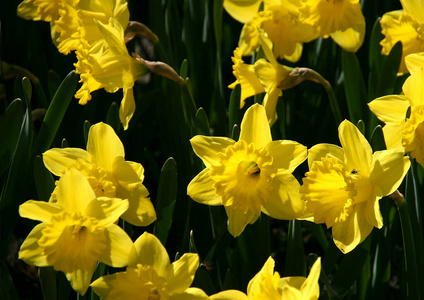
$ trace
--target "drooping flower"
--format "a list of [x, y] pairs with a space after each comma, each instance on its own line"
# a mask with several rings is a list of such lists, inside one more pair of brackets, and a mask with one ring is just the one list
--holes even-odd
[[291, 62], [297, 62], [301, 56], [304, 42], [308, 42], [318, 37], [316, 29], [310, 25], [299, 21], [299, 17], [300, 13], [299, 8], [300, 4], [298, 0], [274, 0], [272, 1], [266, 1], [266, 10], [256, 13], [244, 26], [240, 35], [239, 47], [242, 51], [244, 55], [252, 55], [254, 51], [258, 49], [260, 45], [260, 41], [258, 35], [258, 28], [261, 28], [268, 36], [274, 45], [273, 51], [276, 58], [283, 58]]
[[305, 175], [300, 191], [302, 197], [306, 202], [307, 212], [311, 212], [315, 223], [325, 223], [328, 228], [332, 227], [333, 238], [336, 245], [344, 254], [351, 251], [368, 236], [374, 227], [381, 228], [384, 224], [379, 208], [379, 199], [392, 193], [399, 187], [410, 166], [410, 162], [403, 152], [395, 149], [373, 152], [367, 140], [353, 124], [346, 120], [339, 125], [339, 137], [342, 147], [329, 144], [319, 144], [312, 147], [309, 151], [308, 159], [309, 171]]
[[23, 18], [29, 20], [50, 22], [53, 42], [57, 45], [58, 49], [61, 53], [68, 54], [70, 51], [77, 50], [82, 40], [91, 44], [103, 38], [97, 25], [96, 20], [105, 23], [112, 17], [117, 19], [124, 29], [127, 25], [130, 18], [126, 0], [108, 0], [104, 1], [96, 0], [56, 0], [52, 1], [40, 0], [24, 0], [18, 7], [18, 15]]
[[136, 226], [146, 226], [152, 223], [156, 218], [156, 214], [153, 206], [149, 198], [149, 193], [142, 183], [144, 179], [144, 169], [141, 164], [129, 161], [125, 161], [125, 156], [123, 144], [110, 126], [103, 123], [99, 123], [92, 126], [89, 131], [87, 146], [87, 151], [77, 148], [56, 148], [46, 151], [43, 155], [44, 163], [48, 170], [57, 176], [61, 176], [71, 169], [77, 170], [84, 174], [97, 196], [115, 197], [129, 200], [129, 208], [122, 216], [123, 219]]
[[410, 54], [424, 51], [424, 37], [423, 33], [424, 19], [424, 5], [422, 1], [408, 0], [401, 0], [404, 10], [392, 11], [384, 14], [380, 22], [382, 29], [382, 33], [385, 37], [380, 43], [382, 47], [382, 54], [388, 55], [395, 44], [400, 41], [402, 44], [402, 59], [399, 68], [399, 74], [407, 73], [408, 71], [405, 64], [405, 57]]
[[199, 259], [197, 254], [191, 253], [186, 253], [182, 257], [171, 264], [165, 248], [154, 235], [145, 232], [136, 240], [130, 251], [128, 259], [128, 266], [126, 271], [100, 277], [91, 284], [91, 286], [97, 295], [104, 299], [167, 299], [171, 300], [196, 299], [208, 299], [208, 296], [200, 289], [190, 287], [199, 264]]
[[130, 238], [115, 222], [128, 209], [128, 201], [115, 198], [97, 197], [84, 175], [75, 170], [69, 170], [59, 181], [55, 201], [48, 203], [41, 201], [29, 200], [20, 206], [19, 212], [22, 217], [40, 221], [43, 223], [35, 226], [23, 243], [20, 249], [19, 258], [29, 264], [40, 267], [53, 266], [55, 270], [64, 272], [74, 290], [81, 294], [85, 294], [90, 282], [98, 261], [116, 267], [123, 267], [127, 265], [129, 250], [133, 244]]
[[233, 73], [236, 77], [236, 81], [228, 87], [233, 89], [239, 82], [241, 86], [241, 102], [240, 107], [243, 107], [246, 98], [263, 92], [266, 92], [263, 102], [270, 125], [272, 126], [277, 119], [276, 108], [277, 102], [282, 93], [282, 90], [286, 89], [285, 81], [289, 76], [291, 68], [285, 66], [278, 63], [272, 51], [272, 42], [262, 30], [258, 30], [258, 36], [267, 59], [260, 59], [253, 65], [248, 65], [244, 63], [241, 57], [241, 52], [238, 48], [234, 52], [233, 63], [234, 61]]
[[80, 104], [86, 104], [91, 98], [91, 92], [103, 88], [108, 92], [115, 92], [120, 89], [123, 89], [123, 98], [120, 107], [119, 113], [120, 119], [124, 129], [128, 129], [128, 124], [134, 113], [135, 109], [135, 102], [133, 92], [134, 82], [144, 74], [147, 70], [142, 61], [129, 55], [124, 40], [124, 29], [116, 19], [110, 17], [108, 25], [98, 21], [97, 24], [104, 38], [91, 45], [83, 41], [76, 52], [78, 61], [75, 65], [77, 74], [80, 74], [82, 85], [75, 95]]
[[269, 257], [262, 268], [250, 281], [247, 288], [247, 295], [238, 291], [231, 290], [221, 292], [210, 297], [211, 300], [228, 300], [232, 299], [243, 300], [259, 300], [263, 299], [272, 300], [280, 300], [284, 299], [297, 300], [318, 300], [320, 292], [318, 280], [320, 276], [321, 266], [321, 258], [318, 258], [313, 265], [307, 278], [302, 276], [288, 277], [280, 278], [279, 272], [274, 272], [275, 263], [272, 257]]
[[194, 151], [207, 167], [193, 179], [188, 186], [187, 192], [190, 197], [197, 202], [209, 205], [224, 205], [228, 218], [228, 230], [235, 237], [241, 234], [248, 223], [252, 224], [259, 218], [261, 211], [270, 216], [277, 219], [294, 219], [301, 216], [304, 211], [304, 203], [301, 199], [298, 190], [300, 185], [292, 174], [293, 170], [306, 159], [307, 152], [304, 146], [292, 141], [272, 141], [270, 129], [264, 107], [256, 104], [247, 110], [241, 124], [240, 138], [237, 142], [229, 138], [219, 137], [196, 136], [190, 140]]
[[301, 0], [300, 14], [299, 18], [302, 23], [308, 24], [318, 29], [319, 36], [327, 39], [330, 35], [334, 41], [346, 51], [355, 52], [360, 48], [363, 42], [365, 33], [365, 19], [362, 13], [359, 0]]
[[[385, 123], [383, 130], [386, 146], [389, 149], [399, 149], [407, 153], [410, 152], [411, 157], [415, 158], [417, 162], [424, 166], [424, 89], [421, 87], [424, 79], [424, 59], [422, 55], [414, 54], [406, 57], [406, 63], [411, 74], [406, 80], [403, 86], [403, 95], [390, 95], [381, 97], [374, 100], [368, 104], [371, 110], [381, 121]], [[410, 116], [406, 115], [410, 109]]]

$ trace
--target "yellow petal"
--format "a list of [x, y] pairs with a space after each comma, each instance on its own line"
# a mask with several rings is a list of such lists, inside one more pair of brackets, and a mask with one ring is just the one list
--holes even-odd
[[232, 145], [236, 142], [230, 138], [222, 137], [210, 137], [206, 136], [196, 135], [190, 141], [191, 144], [196, 155], [201, 158], [203, 162], [207, 168], [215, 164], [215, 165], [219, 163], [219, 158], [218, 153], [224, 153], [227, 147]]
[[226, 290], [210, 296], [209, 299], [212, 300], [248, 300], [248, 299], [247, 295], [237, 290]]
[[372, 149], [368, 142], [359, 130], [353, 124], [346, 120], [340, 124], [339, 129], [339, 138], [345, 153], [346, 161], [346, 167], [350, 170], [354, 169], [363, 172], [363, 174], [369, 174], [372, 161]]
[[301, 292], [304, 300], [305, 299], [311, 300], [315, 299], [319, 299], [320, 289], [318, 281], [320, 276], [321, 270], [321, 258], [319, 257], [315, 262], [312, 267], [309, 274], [307, 279], [305, 280], [300, 289]]
[[335, 42], [345, 50], [351, 52], [355, 52], [361, 47], [364, 40], [365, 32], [365, 20], [362, 15], [362, 21], [343, 31], [339, 30], [332, 33], [330, 35]]
[[368, 103], [370, 110], [376, 115], [378, 119], [385, 123], [393, 126], [395, 125], [399, 125], [405, 122], [406, 115], [408, 108], [410, 105], [409, 101], [407, 97], [403, 95], [388, 95], [376, 99]]
[[104, 123], [100, 122], [90, 127], [89, 134], [88, 133], [87, 151], [94, 157], [95, 163], [99, 166], [103, 167], [106, 171], [112, 173], [113, 169], [113, 163], [115, 158], [120, 156], [123, 157], [125, 156], [124, 147], [122, 143], [114, 131], [112, 127]]
[[189, 184], [187, 188], [187, 194], [195, 201], [199, 203], [216, 206], [217, 205], [222, 205], [222, 198], [216, 194], [216, 190], [213, 186], [215, 182], [210, 178], [209, 174], [210, 170], [206, 168], [197, 175]]
[[158, 239], [153, 235], [149, 233], [145, 232], [134, 242], [134, 246], [131, 248], [128, 261], [128, 267], [137, 268], [137, 264], [152, 266], [159, 276], [164, 276], [166, 268], [169, 266], [170, 262], [169, 257], [164, 247]]
[[308, 166], [310, 170], [314, 161], [320, 161], [322, 157], [329, 158], [335, 158], [339, 160], [339, 161], [343, 161], [344, 159], [344, 152], [343, 148], [340, 147], [335, 145], [329, 144], [317, 144], [312, 147], [309, 151], [308, 156]]
[[270, 256], [264, 264], [260, 271], [249, 281], [247, 288], [247, 293], [250, 295], [253, 291], [258, 289], [258, 287], [261, 277], [262, 274], [268, 274], [273, 275], [274, 271], [275, 263], [274, 259]]
[[[374, 227], [381, 229], [383, 225], [383, 218], [380, 209], [379, 203], [380, 197], [373, 195], [373, 199], [372, 197], [369, 202], [368, 200], [365, 209], [365, 217], [366, 221]], [[378, 187], [374, 190], [377, 194], [381, 194], [381, 192], [379, 188]]]
[[240, 140], [244, 140], [248, 144], [254, 144], [255, 148], [260, 148], [265, 147], [268, 143], [272, 141], [271, 133], [266, 114], [265, 108], [258, 104], [254, 104], [248, 109], [246, 111], [241, 124]]
[[96, 199], [95, 193], [87, 180], [84, 175], [79, 172], [75, 170], [71, 169], [64, 175], [60, 179], [58, 184], [57, 195], [57, 204], [61, 206], [67, 212], [71, 214], [76, 213], [83, 215], [85, 211], [87, 206], [92, 200]]
[[282, 299], [303, 299], [303, 297], [299, 290], [289, 285], [284, 285], [281, 291]]
[[371, 171], [370, 178], [371, 181], [374, 186], [378, 186], [382, 194], [377, 194], [377, 196], [382, 197], [390, 194], [397, 190], [402, 181], [410, 167], [410, 161], [408, 157], [404, 157], [404, 153], [400, 151], [394, 149], [392, 150], [378, 151], [374, 153], [374, 165]]
[[422, 1], [410, 0], [400, 0], [405, 11], [412, 15], [416, 20], [422, 24], [424, 23], [424, 4]]
[[[283, 289], [285, 286], [289, 286], [296, 289], [300, 291], [301, 288], [303, 283], [305, 282], [307, 278], [302, 276], [292, 276], [290, 277], [285, 277], [280, 279], [279, 284], [279, 289]], [[306, 298], [304, 299], [308, 299], [310, 298]]]
[[72, 287], [75, 291], [82, 295], [84, 295], [90, 285], [91, 279], [93, 275], [97, 265], [97, 262], [93, 262], [91, 266], [86, 269], [77, 269], [71, 272], [65, 272], [66, 278], [69, 280]]
[[141, 181], [145, 180], [144, 179], [144, 167], [139, 163], [130, 161], [126, 161], [126, 163], [130, 165], [136, 173], [140, 180]]
[[229, 233], [233, 235], [235, 237], [239, 236], [243, 231], [247, 224], [253, 224], [259, 217], [261, 212], [259, 211], [249, 211], [245, 213], [240, 209], [234, 209], [233, 210], [231, 206], [225, 206], [226, 211], [228, 218], [228, 229]]
[[178, 294], [174, 294], [170, 295], [170, 300], [201, 300], [201, 299], [205, 300], [210, 299], [206, 293], [202, 290], [198, 288], [189, 288], [183, 292]]
[[228, 14], [229, 14], [236, 20], [242, 23], [246, 23], [248, 21], [253, 18], [254, 15], [258, 12], [260, 4], [261, 4], [262, 0], [225, 0], [223, 5]]
[[128, 265], [129, 255], [131, 248], [132, 250], [133, 243], [131, 239], [128, 235], [123, 229], [116, 225], [112, 224], [105, 229], [106, 236], [107, 240], [107, 246], [100, 256], [98, 260], [110, 266], [117, 267], [124, 267]]
[[275, 66], [279, 64], [278, 63], [275, 57], [272, 48], [273, 50], [273, 43], [271, 40], [262, 29], [259, 29], [258, 33], [258, 37], [260, 41], [262, 48], [263, 51], [267, 60], [273, 65]]
[[405, 57], [405, 63], [409, 72], [412, 74], [414, 73], [422, 67], [424, 67], [424, 52], [420, 52], [422, 53], [417, 53], [411, 54]]
[[132, 87], [130, 88], [124, 88], [124, 96], [121, 103], [120, 107], [119, 112], [120, 119], [123, 126], [124, 130], [127, 130], [131, 119], [134, 114], [135, 110], [135, 103], [133, 91]]
[[356, 204], [353, 213], [344, 222], [335, 224], [332, 229], [333, 237], [335, 244], [345, 255], [351, 251], [367, 237], [371, 232], [374, 226], [368, 223], [365, 217], [365, 212], [366, 202], [361, 202], [363, 203]]
[[17, 15], [22, 18], [29, 20], [37, 21], [41, 20], [41, 16], [38, 12], [38, 7], [34, 5], [34, 0], [23, 0], [18, 6], [17, 11]]
[[404, 151], [405, 149], [403, 145], [402, 144], [403, 133], [405, 125], [405, 123], [401, 123], [403, 124], [391, 126], [393, 125], [385, 125], [383, 128], [383, 133], [385, 141], [386, 147], [388, 149], [395, 149]]
[[167, 283], [167, 287], [170, 293], [181, 293], [188, 289], [192, 283], [196, 271], [199, 266], [199, 256], [194, 253], [185, 253], [181, 258], [174, 262], [166, 268], [164, 277], [165, 276]]
[[42, 201], [29, 200], [19, 206], [19, 213], [21, 217], [35, 220], [48, 223], [52, 215], [62, 212], [63, 210], [61, 207], [55, 204], [49, 203]]
[[128, 200], [123, 200], [118, 198], [114, 198], [100, 197], [90, 202], [85, 212], [86, 216], [92, 217], [99, 221], [98, 226], [105, 227], [116, 222], [119, 218], [128, 208]]
[[302, 216], [305, 210], [305, 202], [301, 198], [299, 191], [300, 185], [294, 176], [290, 174], [279, 174], [274, 177], [273, 182], [274, 189], [272, 191], [268, 200], [262, 203], [262, 211], [273, 218], [284, 220], [291, 220]]
[[264, 98], [263, 103], [263, 105], [265, 108], [270, 128], [275, 123], [278, 117], [276, 111], [277, 104], [279, 97], [282, 93], [280, 89], [279, 89], [274, 86], [268, 90]]
[[308, 154], [306, 147], [294, 141], [284, 140], [280, 140], [278, 141], [273, 141], [267, 144], [266, 147], [269, 153], [273, 158], [273, 165], [278, 168], [280, 173], [291, 174], [295, 169], [298, 166], [306, 159]]
[[52, 173], [57, 176], [62, 176], [68, 169], [72, 165], [76, 165], [80, 161], [86, 162], [90, 164], [93, 162], [93, 158], [91, 154], [84, 150], [79, 148], [53, 148], [43, 153], [43, 161], [47, 169]]
[[409, 101], [412, 108], [420, 106], [424, 106], [424, 87], [421, 82], [424, 82], [424, 68], [420, 68], [412, 75], [407, 78], [402, 88]]
[[47, 226], [44, 224], [37, 224], [32, 230], [22, 244], [19, 251], [19, 258], [27, 263], [27, 264], [36, 266], [41, 267], [49, 266], [46, 255], [44, 253], [44, 249], [39, 246], [38, 242], [42, 236], [42, 230]]

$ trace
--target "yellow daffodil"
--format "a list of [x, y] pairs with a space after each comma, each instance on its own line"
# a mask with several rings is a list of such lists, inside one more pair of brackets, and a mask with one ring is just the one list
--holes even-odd
[[131, 239], [120, 227], [115, 224], [118, 219], [128, 208], [128, 201], [115, 198], [97, 197], [84, 175], [75, 170], [70, 170], [59, 180], [56, 201], [52, 203], [30, 200], [20, 206], [19, 211], [21, 217], [37, 220], [42, 222], [33, 229], [20, 247], [19, 258], [29, 264], [40, 267], [53, 266], [55, 270], [64, 272], [74, 290], [81, 294], [85, 294], [90, 282], [98, 261], [116, 267], [122, 267], [127, 266], [129, 251], [132, 245]]
[[327, 38], [331, 36], [334, 41], [346, 51], [355, 52], [359, 49], [363, 42], [365, 33], [365, 20], [361, 10], [359, 0], [303, 0], [300, 9], [300, 14], [299, 18], [301, 22], [317, 28], [320, 37]]
[[[411, 157], [415, 158], [417, 162], [424, 166], [424, 90], [421, 85], [424, 81], [424, 56], [416, 54], [407, 56], [406, 61], [412, 76], [407, 78], [403, 86], [403, 95], [390, 95], [381, 97], [374, 100], [368, 104], [371, 110], [379, 119], [385, 123], [383, 129], [386, 145], [388, 149], [399, 149], [407, 153], [410, 152]], [[407, 116], [408, 109], [410, 109], [410, 115]]]
[[267, 1], [267, 9], [258, 13], [250, 20], [245, 24], [240, 35], [239, 48], [242, 49], [243, 55], [252, 55], [254, 50], [258, 49], [260, 44], [258, 33], [258, 27], [264, 30], [274, 45], [273, 51], [276, 58], [283, 58], [291, 62], [297, 62], [301, 56], [304, 42], [309, 42], [317, 37], [317, 30], [308, 24], [301, 23], [299, 20], [299, 0], [274, 0], [272, 1]]
[[284, 299], [297, 300], [318, 300], [320, 292], [318, 280], [320, 276], [321, 266], [321, 258], [317, 259], [311, 269], [308, 277], [297, 276], [295, 277], [288, 277], [280, 278], [279, 272], [274, 272], [275, 261], [270, 256], [262, 268], [250, 281], [247, 288], [247, 295], [241, 292], [233, 290], [225, 291], [221, 292], [210, 297], [211, 300], [229, 300], [233, 299], [238, 300], [260, 300], [264, 299], [271, 300], [280, 300]]
[[94, 191], [97, 196], [115, 197], [129, 200], [129, 208], [122, 216], [123, 219], [136, 226], [146, 226], [152, 223], [156, 218], [155, 210], [149, 198], [149, 193], [142, 183], [144, 178], [144, 169], [142, 165], [131, 161], [125, 161], [124, 147], [112, 128], [108, 125], [103, 123], [99, 123], [92, 126], [89, 131], [87, 147], [87, 151], [77, 148], [57, 148], [46, 151], [43, 155], [44, 163], [48, 170], [57, 176], [61, 176], [71, 169], [76, 169], [85, 175]]
[[306, 159], [307, 152], [305, 147], [297, 142], [289, 141], [272, 141], [270, 129], [264, 107], [256, 104], [247, 110], [241, 124], [240, 138], [237, 142], [229, 138], [219, 137], [196, 136], [190, 140], [194, 151], [207, 167], [193, 179], [188, 186], [187, 191], [188, 195], [197, 202], [209, 205], [224, 205], [228, 218], [228, 230], [235, 238], [241, 234], [248, 223], [252, 224], [259, 218], [261, 211], [270, 216], [277, 219], [294, 219], [301, 216], [304, 211], [304, 203], [300, 198], [299, 191], [299, 184], [295, 177], [291, 174], [296, 167]]
[[103, 276], [93, 282], [91, 286], [97, 295], [104, 299], [167, 299], [171, 300], [198, 299], [208, 299], [208, 296], [201, 290], [197, 288], [189, 288], [192, 282], [196, 271], [199, 265], [199, 259], [197, 254], [191, 253], [186, 253], [182, 257], [171, 264], [170, 260], [165, 248], [154, 235], [145, 232], [136, 240], [129, 254], [127, 271], [116, 273], [111, 275]]
[[278, 63], [272, 51], [272, 42], [261, 29], [258, 34], [265, 55], [268, 60], [260, 59], [253, 65], [248, 65], [243, 62], [241, 56], [241, 51], [237, 48], [234, 52], [233, 63], [234, 61], [233, 73], [236, 77], [236, 81], [228, 87], [233, 89], [238, 82], [241, 86], [241, 102], [240, 107], [243, 108], [246, 98], [263, 92], [266, 92], [263, 102], [270, 125], [272, 126], [277, 119], [276, 108], [278, 99], [282, 94], [282, 90], [286, 89], [285, 81], [289, 76], [291, 68], [285, 66]]
[[306, 173], [300, 191], [306, 203], [307, 211], [312, 213], [315, 223], [325, 223], [327, 228], [332, 227], [333, 238], [336, 245], [344, 254], [351, 251], [368, 236], [374, 227], [381, 228], [384, 224], [379, 208], [379, 199], [392, 193], [399, 187], [410, 166], [410, 160], [404, 156], [403, 152], [395, 149], [373, 152], [367, 140], [353, 124], [346, 120], [339, 125], [339, 138], [343, 148], [334, 145], [326, 144], [315, 145], [309, 150], [308, 163], [310, 171]]
[[46, 21], [51, 23], [52, 38], [61, 53], [67, 54], [71, 51], [78, 49], [81, 39], [91, 44], [98, 40], [103, 39], [102, 35], [96, 23], [96, 20], [105, 23], [112, 17], [117, 19], [124, 29], [127, 25], [130, 18], [126, 0], [108, 0], [104, 1], [96, 0], [56, 0], [52, 1], [42, 0], [24, 0], [18, 7], [18, 15], [23, 18], [36, 21]]
[[133, 92], [134, 81], [141, 77], [147, 70], [141, 60], [131, 57], [128, 53], [124, 40], [124, 30], [120, 23], [114, 18], [110, 18], [108, 24], [96, 22], [104, 38], [93, 45], [86, 43], [82, 43], [76, 52], [78, 61], [75, 65], [77, 73], [81, 74], [81, 79], [82, 85], [75, 95], [80, 104], [86, 104], [91, 98], [91, 92], [103, 88], [109, 92], [115, 92], [119, 89], [123, 89], [123, 98], [120, 107], [119, 113], [120, 119], [124, 129], [128, 129], [128, 124], [134, 113], [135, 109], [135, 102]]
[[385, 37], [380, 43], [382, 47], [382, 54], [388, 55], [393, 47], [397, 42], [401, 41], [402, 45], [402, 59], [399, 68], [399, 74], [407, 73], [408, 71], [405, 64], [405, 57], [410, 54], [424, 51], [424, 4], [422, 1], [408, 0], [401, 0], [404, 10], [392, 11], [384, 14], [380, 22], [382, 28], [382, 32]]

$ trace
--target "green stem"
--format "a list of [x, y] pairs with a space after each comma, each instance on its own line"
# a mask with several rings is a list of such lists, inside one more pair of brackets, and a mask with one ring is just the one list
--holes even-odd
[[396, 196], [392, 196], [392, 199], [394, 199], [398, 209], [400, 217], [402, 231], [405, 260], [405, 268], [407, 280], [406, 279], [407, 291], [407, 299], [420, 299], [420, 286], [418, 278], [418, 274], [416, 253], [415, 248], [414, 235], [410, 220], [407, 204], [403, 196], [398, 191]]

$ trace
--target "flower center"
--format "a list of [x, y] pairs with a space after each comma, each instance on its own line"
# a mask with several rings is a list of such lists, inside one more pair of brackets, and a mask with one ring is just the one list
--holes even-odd
[[403, 133], [402, 145], [405, 147], [405, 152], [411, 152], [411, 156], [415, 158], [420, 165], [424, 165], [424, 106], [421, 106], [411, 110], [411, 114], [409, 119], [407, 119]]
[[253, 144], [248, 145], [245, 141], [241, 140], [226, 149], [226, 151], [220, 155], [220, 164], [211, 166], [210, 176], [212, 180], [215, 181], [214, 185], [217, 195], [221, 196], [223, 205], [230, 206], [234, 209], [241, 209], [243, 212], [260, 210], [262, 203], [266, 201], [273, 187], [271, 182], [277, 171], [272, 165], [273, 160], [266, 148], [259, 149], [255, 149]]
[[72, 215], [66, 212], [52, 216], [51, 221], [42, 232], [43, 234], [38, 243], [40, 247], [44, 248], [44, 252], [49, 263], [54, 266], [55, 270], [70, 272], [76, 269], [80, 269], [85, 270], [91, 268], [97, 261], [100, 255], [107, 245], [107, 241], [103, 228], [98, 227], [96, 219], [76, 214]]
[[372, 191], [372, 187], [369, 178], [361, 175], [361, 171], [356, 169], [347, 170], [341, 161], [335, 158], [322, 158], [321, 161], [315, 161], [312, 165], [310, 171], [306, 173], [300, 191], [306, 201], [307, 210], [313, 213], [316, 223], [326, 223], [328, 229], [335, 224], [344, 222], [353, 211], [354, 205], [368, 200]]

